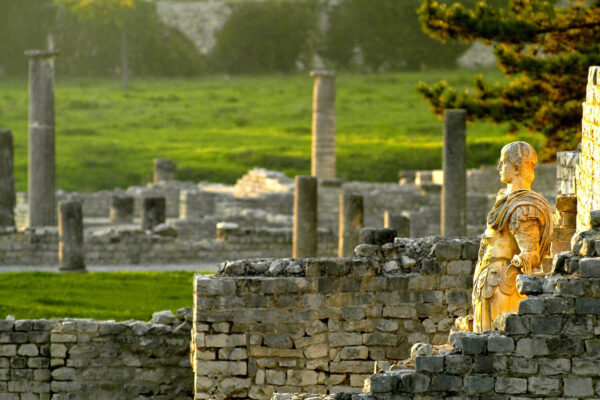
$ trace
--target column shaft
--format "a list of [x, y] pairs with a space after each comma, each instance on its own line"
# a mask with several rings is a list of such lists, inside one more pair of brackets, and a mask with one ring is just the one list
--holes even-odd
[[76, 201], [63, 201], [59, 203], [59, 262], [60, 264], [59, 271], [64, 272], [81, 272], [85, 271], [84, 250], [83, 220], [81, 203]]
[[292, 257], [296, 258], [313, 257], [317, 257], [317, 178], [310, 176], [296, 176], [295, 181], [294, 209], [293, 232], [293, 244]]
[[335, 102], [336, 96], [335, 77], [335, 73], [323, 71], [314, 71], [310, 74], [314, 77], [313, 102], [312, 137], [312, 152], [311, 175], [315, 176], [322, 179], [331, 179], [335, 178], [336, 172], [336, 142], [335, 138], [336, 130], [336, 123]]
[[466, 160], [467, 153], [466, 144], [466, 110], [444, 110], [443, 143], [443, 172], [444, 178], [442, 190], [441, 221], [441, 235], [451, 237], [466, 236]]
[[58, 53], [33, 50], [25, 53], [30, 57], [29, 64], [29, 136], [28, 159], [28, 227], [43, 226], [52, 226], [56, 224], [55, 175], [55, 142], [54, 119], [54, 58]]
[[363, 198], [362, 196], [347, 194], [340, 194], [340, 201], [339, 228], [338, 257], [349, 257], [353, 255], [354, 249], [360, 242], [360, 232], [363, 226], [364, 215]]
[[15, 184], [13, 169], [14, 162], [13, 143], [13, 137], [11, 130], [0, 130], [0, 228], [15, 228], [14, 211], [16, 201]]

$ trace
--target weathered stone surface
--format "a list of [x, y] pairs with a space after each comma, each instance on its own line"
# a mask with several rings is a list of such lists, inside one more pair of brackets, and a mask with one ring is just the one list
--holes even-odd
[[518, 292], [525, 295], [537, 295], [543, 293], [543, 285], [544, 279], [540, 277], [530, 275], [518, 274], [516, 280], [516, 287]]

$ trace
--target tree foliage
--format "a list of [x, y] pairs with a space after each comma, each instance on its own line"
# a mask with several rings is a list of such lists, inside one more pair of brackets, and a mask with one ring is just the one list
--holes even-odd
[[494, 7], [485, 1], [480, 1], [472, 8], [459, 3], [448, 5], [432, 0], [424, 0], [419, 11], [424, 31], [437, 40], [460, 39], [468, 43], [478, 39], [493, 44], [498, 66], [510, 80], [507, 84], [487, 84], [481, 75], [475, 79], [473, 88], [460, 92], [450, 87], [443, 81], [430, 86], [420, 82], [419, 90], [439, 116], [445, 108], [465, 108], [471, 120], [484, 119], [498, 122], [509, 121], [513, 126], [522, 125], [531, 130], [542, 132], [548, 140], [542, 155], [545, 159], [551, 158], [557, 150], [572, 148], [579, 139], [579, 128], [581, 121], [581, 104], [584, 99], [588, 66], [600, 64], [600, 0], [569, 0], [560, 4], [555, 0], [510, 0], [506, 8]]

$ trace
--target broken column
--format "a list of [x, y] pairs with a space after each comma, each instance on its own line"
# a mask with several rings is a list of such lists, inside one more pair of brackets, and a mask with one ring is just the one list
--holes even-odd
[[296, 258], [317, 257], [317, 178], [310, 176], [296, 176], [295, 181], [294, 209], [293, 232], [293, 244], [292, 257]]
[[174, 161], [167, 159], [158, 158], [153, 160], [154, 170], [153, 181], [154, 183], [167, 182], [171, 182], [176, 180], [176, 169], [177, 165]]
[[313, 102], [312, 137], [312, 152], [311, 175], [315, 176], [322, 179], [331, 179], [335, 178], [336, 172], [336, 158], [335, 149], [336, 145], [335, 141], [336, 125], [335, 102], [336, 97], [335, 78], [335, 72], [331, 71], [312, 71], [310, 75], [314, 77]]
[[84, 257], [84, 243], [82, 205], [77, 201], [63, 201], [59, 203], [59, 218], [58, 222], [59, 236], [59, 272], [86, 272]]
[[52, 51], [30, 50], [25, 53], [29, 58], [29, 126], [28, 169], [28, 227], [45, 226], [51, 226], [56, 224], [55, 182], [55, 144], [54, 121], [54, 59], [58, 53]]
[[444, 110], [443, 135], [443, 176], [441, 215], [441, 235], [449, 237], [466, 236], [466, 157], [467, 153], [466, 146], [466, 109]]
[[385, 211], [384, 216], [384, 228], [390, 228], [395, 230], [397, 237], [406, 238], [410, 238], [410, 218], [405, 215], [396, 214], [392, 214], [388, 211]]
[[14, 211], [16, 200], [15, 187], [15, 183], [13, 171], [13, 139], [11, 130], [0, 130], [0, 229], [14, 229], [15, 225], [14, 215]]
[[130, 223], [133, 221], [134, 207], [134, 198], [131, 196], [113, 196], [110, 200], [110, 204], [109, 215], [111, 222], [116, 223]]
[[141, 216], [141, 230], [150, 230], [154, 229], [158, 225], [164, 223], [166, 220], [166, 201], [165, 197], [146, 197], [142, 199]]
[[358, 195], [348, 194], [340, 194], [340, 201], [339, 226], [338, 257], [349, 257], [353, 255], [354, 249], [360, 242], [360, 231], [363, 226], [364, 215], [363, 202], [363, 197]]

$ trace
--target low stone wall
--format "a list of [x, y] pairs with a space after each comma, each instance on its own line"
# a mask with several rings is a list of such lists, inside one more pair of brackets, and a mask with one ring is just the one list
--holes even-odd
[[372, 376], [365, 388], [368, 394], [361, 395], [358, 399], [386, 400], [392, 398], [411, 399], [456, 397], [469, 398], [520, 399], [525, 398], [548, 399], [564, 398], [575, 399], [600, 399], [600, 333], [598, 328], [600, 321], [600, 258], [587, 257], [577, 261], [581, 276], [563, 277], [556, 276], [550, 279], [520, 279], [517, 284], [521, 292], [531, 296], [520, 302], [518, 314], [506, 314], [498, 324], [499, 331], [481, 334], [458, 332], [449, 337], [454, 349], [443, 351], [440, 355], [416, 356], [416, 370], [398, 369]]
[[40, 320], [0, 320], [0, 398], [8, 400], [45, 399], [61, 400], [74, 399], [137, 399], [147, 398], [166, 399], [193, 399], [193, 376], [189, 356], [191, 309], [181, 309], [176, 319], [169, 311], [153, 323], [138, 321], [121, 322], [74, 319]]
[[275, 392], [305, 392], [316, 393], [361, 391], [364, 379], [372, 374], [375, 360], [398, 360], [407, 357], [413, 343], [424, 342], [438, 344], [445, 343], [456, 316], [464, 316], [469, 312], [473, 270], [479, 243], [470, 239], [451, 240], [433, 237], [417, 240], [401, 240], [381, 246], [364, 244], [357, 247], [355, 258], [330, 258], [273, 260], [267, 259], [234, 261], [223, 264], [219, 276], [211, 277], [197, 275], [194, 280], [194, 330], [193, 357], [196, 386], [195, 399], [248, 397], [255, 399], [268, 399]]
[[[86, 263], [90, 265], [136, 265], [179, 264], [219, 262], [240, 257], [254, 258], [259, 257], [289, 257], [292, 253], [292, 231], [288, 229], [247, 228], [241, 229], [237, 225], [225, 224], [221, 232], [217, 231], [218, 239], [192, 240], [181, 240], [176, 237], [177, 231], [165, 227], [153, 232], [136, 229], [106, 229], [86, 234], [84, 248]], [[56, 228], [44, 228], [8, 234], [0, 235], [0, 265], [58, 265], [58, 236]], [[337, 251], [337, 237], [328, 231], [320, 230], [319, 243], [319, 254], [323, 256], [334, 256]]]

